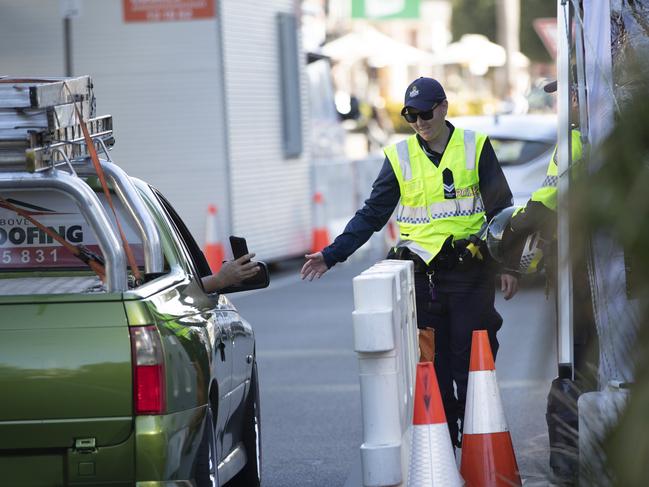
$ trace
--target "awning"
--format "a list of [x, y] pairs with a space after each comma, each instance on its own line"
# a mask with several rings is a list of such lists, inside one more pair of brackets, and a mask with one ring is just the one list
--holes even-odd
[[372, 27], [366, 26], [361, 30], [352, 32], [336, 39], [324, 45], [321, 52], [335, 60], [351, 64], [364, 59], [373, 67], [381, 67], [391, 64], [399, 63], [409, 65], [424, 63], [434, 64], [435, 58], [432, 53], [395, 40]]

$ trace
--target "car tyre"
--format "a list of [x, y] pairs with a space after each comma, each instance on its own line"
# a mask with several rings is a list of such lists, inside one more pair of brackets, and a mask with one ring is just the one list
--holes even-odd
[[196, 479], [198, 487], [220, 487], [218, 476], [218, 457], [216, 441], [215, 424], [211, 407], [208, 406], [205, 421], [203, 436], [199, 450], [196, 467]]
[[229, 487], [259, 487], [261, 484], [261, 432], [260, 409], [260, 399], [258, 382], [257, 367], [256, 361], [254, 361], [251, 376], [250, 391], [248, 395], [246, 406], [246, 411], [243, 428], [243, 441], [247, 457], [247, 462], [243, 469], [226, 485]]

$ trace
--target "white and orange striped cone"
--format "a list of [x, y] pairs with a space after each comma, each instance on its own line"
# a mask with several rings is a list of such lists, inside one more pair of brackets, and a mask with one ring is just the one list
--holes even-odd
[[417, 364], [415, 389], [413, 426], [407, 487], [431, 487], [435, 486], [446, 487], [462, 486], [463, 482], [457, 469], [453, 448], [451, 444], [449, 432], [434, 367], [432, 362], [422, 362]]
[[509, 487], [522, 485], [510, 435], [505, 418], [496, 376], [494, 360], [486, 330], [475, 330], [473, 332], [465, 414], [463, 426], [461, 467], [461, 473], [466, 482], [467, 487]]
[[224, 249], [219, 237], [217, 213], [218, 211], [215, 205], [210, 204], [208, 207], [208, 211], [206, 225], [206, 234], [204, 250], [204, 254], [213, 273], [220, 271], [224, 257]]
[[316, 192], [314, 196], [315, 214], [314, 213], [315, 218], [312, 237], [311, 253], [319, 252], [327, 246], [328, 246], [330, 242], [325, 215], [324, 200], [322, 195], [320, 192]]

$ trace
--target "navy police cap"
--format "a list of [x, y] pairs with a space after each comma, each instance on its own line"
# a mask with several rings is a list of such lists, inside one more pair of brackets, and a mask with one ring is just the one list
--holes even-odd
[[410, 107], [422, 111], [430, 110], [435, 104], [446, 99], [445, 91], [440, 83], [436, 79], [425, 77], [420, 77], [412, 82], [408, 87], [405, 93], [404, 104], [404, 109]]

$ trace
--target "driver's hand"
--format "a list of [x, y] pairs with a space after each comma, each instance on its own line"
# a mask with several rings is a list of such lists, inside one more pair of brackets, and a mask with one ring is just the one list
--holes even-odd
[[202, 278], [203, 286], [207, 293], [215, 292], [233, 285], [241, 284], [245, 280], [254, 276], [259, 270], [259, 265], [251, 260], [256, 254], [250, 253], [231, 261], [223, 262], [221, 269], [217, 273]]

